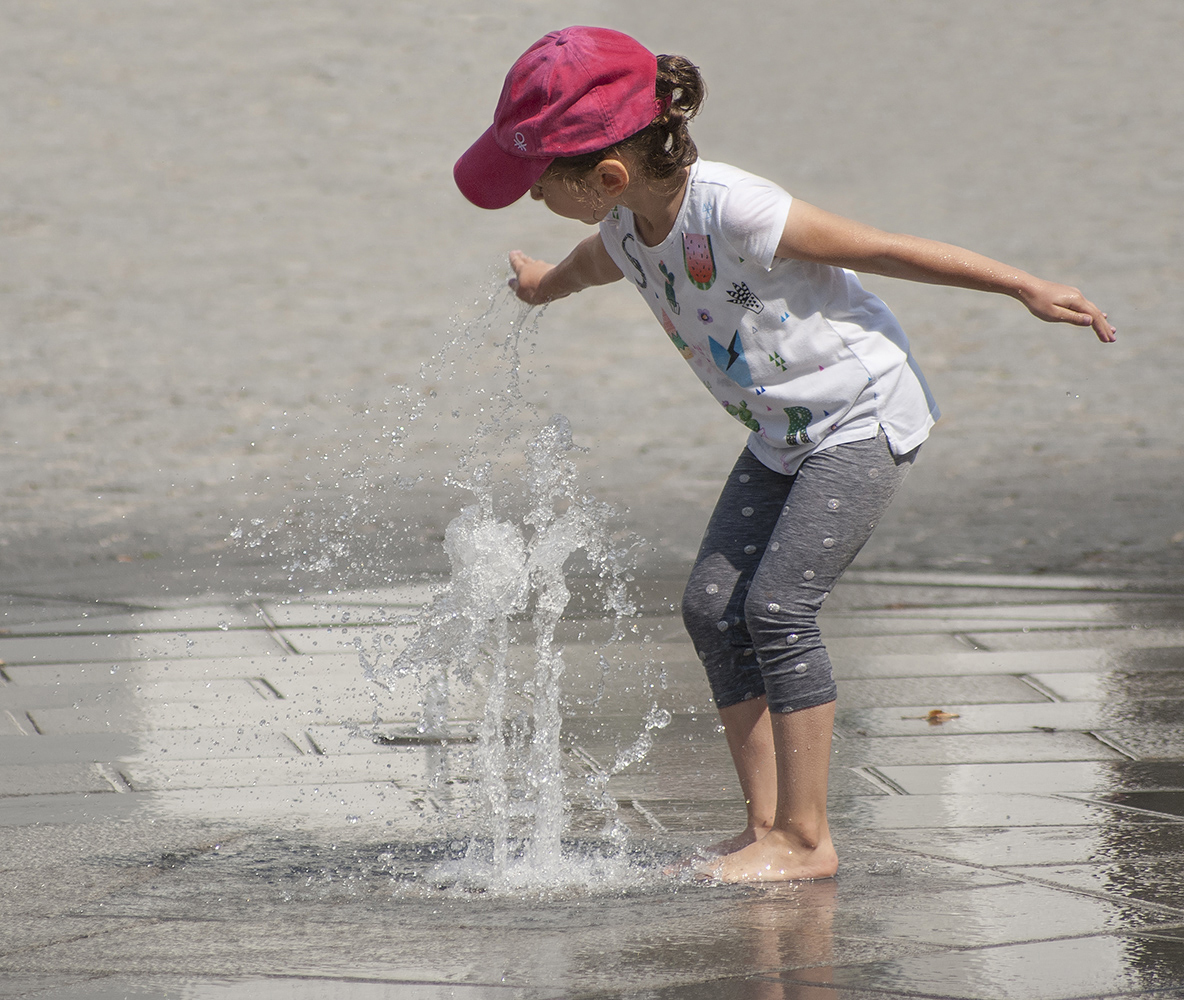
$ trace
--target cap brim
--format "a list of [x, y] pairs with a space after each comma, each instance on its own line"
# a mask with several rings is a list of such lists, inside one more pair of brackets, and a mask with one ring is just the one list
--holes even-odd
[[498, 209], [508, 206], [523, 196], [538, 180], [553, 160], [535, 159], [510, 155], [501, 149], [494, 138], [492, 125], [456, 162], [453, 172], [455, 181], [462, 194], [473, 204], [486, 209]]

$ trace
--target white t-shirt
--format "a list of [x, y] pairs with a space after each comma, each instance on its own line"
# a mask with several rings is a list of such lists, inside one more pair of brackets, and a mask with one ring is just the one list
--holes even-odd
[[830, 266], [774, 257], [792, 200], [778, 185], [725, 164], [699, 161], [692, 165], [684, 200], [672, 230], [661, 244], [649, 248], [637, 236], [631, 211], [618, 205], [599, 226], [604, 245], [627, 279], [632, 279], [678, 350], [725, 409], [750, 429], [749, 448], [770, 469], [790, 474], [815, 450], [874, 437], [882, 426], [894, 454], [906, 454], [925, 440], [939, 413], [898, 322], [881, 300], [865, 290], [853, 272]]

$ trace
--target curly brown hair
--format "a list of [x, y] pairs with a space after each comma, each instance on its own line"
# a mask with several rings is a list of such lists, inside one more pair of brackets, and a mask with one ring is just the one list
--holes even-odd
[[602, 160], [626, 154], [644, 175], [655, 182], [673, 178], [681, 169], [694, 163], [698, 157], [697, 148], [689, 133], [688, 123], [698, 113], [707, 94], [706, 85], [697, 67], [681, 55], [657, 55], [656, 97], [664, 102], [669, 98], [669, 107], [643, 129], [615, 144], [602, 150], [577, 156], [556, 158], [548, 168], [545, 174], [558, 177], [575, 189], [582, 187], [583, 180]]

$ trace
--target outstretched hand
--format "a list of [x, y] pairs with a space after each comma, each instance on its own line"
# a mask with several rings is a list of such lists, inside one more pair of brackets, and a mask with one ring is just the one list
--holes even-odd
[[1033, 287], [1021, 293], [1020, 297], [1031, 313], [1046, 322], [1060, 322], [1092, 327], [1099, 340], [1106, 343], [1115, 342], [1117, 329], [1109, 323], [1106, 314], [1090, 301], [1075, 287], [1039, 280]]
[[540, 294], [540, 286], [543, 278], [554, 266], [543, 261], [531, 258], [519, 250], [514, 250], [509, 253], [509, 262], [516, 275], [507, 282], [519, 299], [532, 305], [538, 305], [548, 301], [555, 296], [544, 296]]

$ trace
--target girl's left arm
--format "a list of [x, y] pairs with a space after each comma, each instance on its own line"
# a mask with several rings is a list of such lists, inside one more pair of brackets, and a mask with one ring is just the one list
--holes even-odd
[[1116, 331], [1103, 312], [1074, 287], [1045, 281], [1018, 269], [956, 246], [912, 236], [890, 233], [835, 215], [796, 199], [792, 202], [776, 256], [820, 263], [899, 278], [1007, 294], [1021, 301], [1032, 314], [1043, 320], [1092, 327], [1101, 342], [1114, 342]]

